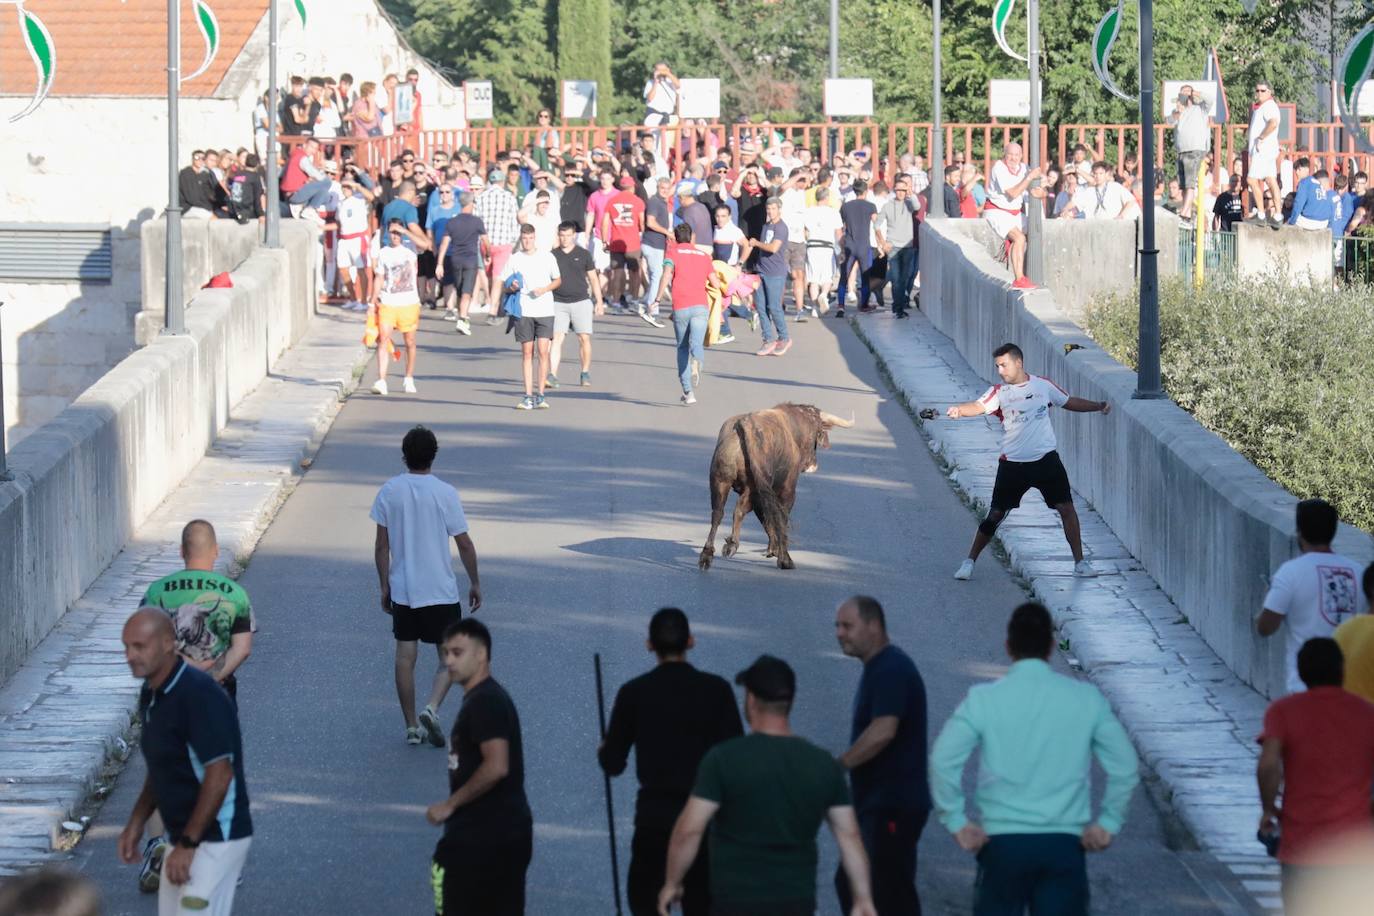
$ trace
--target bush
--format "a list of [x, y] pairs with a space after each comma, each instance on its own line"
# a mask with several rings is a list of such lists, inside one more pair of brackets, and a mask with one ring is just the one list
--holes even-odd
[[[1219, 278], [1195, 292], [1186, 278], [1174, 277], [1160, 283], [1161, 363], [1164, 388], [1175, 402], [1298, 498], [1323, 497], [1338, 507], [1343, 520], [1366, 530], [1374, 530], [1374, 412], [1364, 406], [1374, 372], [1374, 286], [1357, 284], [1335, 292], [1314, 287], [1295, 287], [1282, 278], [1249, 279]], [[1087, 310], [1087, 331], [1106, 351], [1123, 364], [1135, 369], [1138, 356], [1138, 298], [1120, 294], [1095, 300]]]

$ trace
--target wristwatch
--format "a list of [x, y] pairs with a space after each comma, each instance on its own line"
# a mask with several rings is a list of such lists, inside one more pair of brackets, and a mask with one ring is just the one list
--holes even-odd
[[188, 835], [182, 834], [177, 837], [175, 841], [175, 845], [182, 848], [195, 849], [200, 845], [200, 841], [192, 840]]

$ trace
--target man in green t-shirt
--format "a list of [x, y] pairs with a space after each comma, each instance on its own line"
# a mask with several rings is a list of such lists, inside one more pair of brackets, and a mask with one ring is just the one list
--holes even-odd
[[870, 892], [868, 867], [844, 771], [832, 755], [790, 732], [789, 715], [795, 693], [795, 676], [789, 664], [765, 654], [735, 678], [745, 689], [745, 715], [752, 734], [715, 745], [702, 760], [690, 799], [677, 820], [669, 846], [665, 884], [659, 895], [659, 913], [666, 916], [683, 891], [682, 883], [709, 823], [710, 883], [713, 916], [810, 916], [816, 911], [817, 832], [822, 820], [827, 821], [838, 843], [854, 900], [849, 916], [876, 916]]
[[212, 675], [236, 701], [236, 682], [234, 674], [251, 653], [254, 621], [248, 595], [237, 583], [213, 569], [220, 553], [214, 528], [208, 521], [196, 519], [188, 523], [182, 531], [181, 553], [186, 569], [161, 578], [149, 586], [141, 602], [142, 606], [162, 608], [172, 620], [177, 638], [177, 651], [192, 665]]

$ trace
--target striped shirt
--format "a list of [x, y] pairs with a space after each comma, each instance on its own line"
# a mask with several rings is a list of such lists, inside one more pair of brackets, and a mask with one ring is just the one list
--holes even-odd
[[513, 193], [498, 185], [491, 185], [478, 195], [474, 203], [474, 214], [482, 220], [492, 245], [513, 245], [519, 239], [518, 203]]

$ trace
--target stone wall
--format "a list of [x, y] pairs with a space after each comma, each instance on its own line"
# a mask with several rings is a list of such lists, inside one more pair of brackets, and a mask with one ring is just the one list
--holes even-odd
[[[23, 440], [8, 455], [15, 480], [0, 486], [0, 621], [0, 681], [4, 680], [115, 556], [138, 526], [195, 465], [227, 421], [230, 409], [264, 378], [269, 365], [302, 336], [315, 309], [314, 267], [318, 230], [301, 222], [283, 222], [283, 250], [255, 249], [232, 273], [234, 288], [199, 291], [186, 310], [187, 335], [157, 338], [119, 363], [53, 420]], [[215, 230], [252, 238], [257, 228], [225, 225]]]
[[1285, 226], [1277, 231], [1265, 225], [1241, 222], [1236, 224], [1236, 272], [1239, 277], [1260, 276], [1278, 271], [1287, 274], [1294, 283], [1330, 285], [1333, 281], [1333, 238], [1328, 230], [1308, 230]]
[[[1283, 691], [1283, 634], [1264, 640], [1254, 634], [1253, 617], [1258, 613], [1273, 569], [1296, 552], [1293, 515], [1296, 500], [1169, 400], [1133, 400], [1137, 377], [1091, 342], [1047, 289], [1023, 293], [1008, 288], [1004, 268], [987, 253], [982, 227], [971, 221], [947, 221], [922, 226], [922, 308], [978, 372], [991, 381], [995, 375], [991, 353], [1000, 343], [1015, 342], [1025, 351], [1027, 371], [1049, 377], [1074, 395], [1113, 403], [1110, 416], [1053, 413], [1059, 449], [1078, 493], [1089, 501], [1184, 614], [1187, 621], [1239, 677], [1270, 696]], [[1374, 558], [1374, 544], [1367, 533], [1343, 525], [1335, 547], [1362, 564]], [[1084, 347], [1066, 354], [1069, 342]]]

